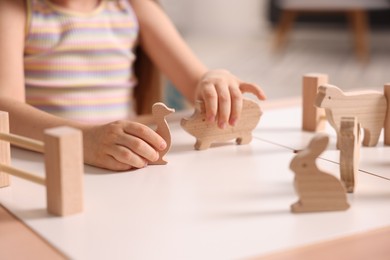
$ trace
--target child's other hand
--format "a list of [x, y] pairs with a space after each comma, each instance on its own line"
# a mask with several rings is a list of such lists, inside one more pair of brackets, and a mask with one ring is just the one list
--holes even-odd
[[124, 120], [101, 125], [88, 127], [83, 130], [84, 136], [84, 157], [85, 163], [95, 166], [112, 170], [128, 170], [134, 168], [141, 168], [146, 166], [149, 161], [156, 161], [159, 157], [158, 151], [165, 149], [166, 143], [163, 138], [150, 128], [142, 124]]
[[251, 93], [261, 100], [264, 100], [266, 97], [262, 89], [255, 84], [244, 82], [240, 80], [229, 72], [225, 70], [211, 70], [204, 74], [197, 86], [196, 95], [196, 99], [204, 100], [206, 111], [206, 116], [208, 121], [211, 122], [217, 120], [219, 128], [225, 128], [227, 124], [234, 125], [239, 119], [241, 113], [243, 100], [242, 93], [246, 92]]

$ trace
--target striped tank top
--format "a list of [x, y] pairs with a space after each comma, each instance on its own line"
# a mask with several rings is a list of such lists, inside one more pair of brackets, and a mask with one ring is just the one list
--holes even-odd
[[101, 123], [132, 117], [134, 113], [132, 91], [136, 81], [132, 68], [135, 59], [134, 48], [137, 42], [139, 29], [138, 23], [134, 12], [127, 0], [102, 0], [95, 10], [87, 14], [69, 11], [46, 0], [27, 0], [28, 4], [27, 28], [24, 55], [25, 83], [26, 87], [26, 102], [39, 109], [58, 116], [82, 122]]

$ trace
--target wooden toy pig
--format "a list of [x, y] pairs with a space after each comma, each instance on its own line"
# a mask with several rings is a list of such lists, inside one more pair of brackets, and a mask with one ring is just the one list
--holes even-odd
[[196, 137], [195, 150], [203, 150], [209, 148], [213, 142], [222, 142], [236, 139], [237, 144], [248, 144], [252, 139], [252, 131], [257, 125], [262, 114], [260, 106], [254, 101], [247, 99], [243, 99], [243, 106], [240, 118], [236, 125], [234, 126], [229, 125], [224, 129], [219, 128], [216, 122], [211, 123], [206, 121], [206, 117], [204, 103], [199, 100], [196, 104], [194, 113], [189, 119], [183, 118], [181, 121], [181, 125], [185, 131]]
[[383, 93], [375, 91], [358, 91], [345, 93], [340, 89], [335, 86], [328, 84], [319, 87], [315, 103], [317, 107], [325, 108], [327, 120], [336, 131], [337, 135], [337, 142], [339, 145], [340, 135], [340, 125], [342, 117], [357, 117], [358, 122], [364, 130], [363, 146], [375, 146], [378, 142], [381, 131], [384, 125], [387, 107], [387, 101]]

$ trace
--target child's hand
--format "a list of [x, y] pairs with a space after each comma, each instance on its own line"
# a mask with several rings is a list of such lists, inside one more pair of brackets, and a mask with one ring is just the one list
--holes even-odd
[[260, 87], [254, 84], [243, 82], [226, 70], [211, 70], [203, 75], [203, 76], [198, 84], [196, 92], [196, 98], [204, 101], [206, 110], [206, 117], [209, 122], [213, 122], [217, 119], [219, 128], [225, 128], [228, 124], [235, 125], [241, 113], [243, 100], [242, 93], [247, 92], [251, 93], [258, 97], [260, 100], [264, 100], [266, 97], [264, 93]]
[[84, 136], [84, 159], [87, 164], [112, 170], [128, 170], [134, 168], [141, 168], [146, 166], [149, 161], [156, 161], [159, 157], [158, 151], [165, 149], [166, 143], [163, 138], [150, 128], [142, 124], [123, 120], [103, 125], [88, 127], [83, 130]]

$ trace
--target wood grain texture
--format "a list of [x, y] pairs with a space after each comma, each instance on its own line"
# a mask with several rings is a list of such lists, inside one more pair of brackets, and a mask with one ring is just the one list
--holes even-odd
[[0, 204], [0, 251], [1, 259], [40, 259], [61, 260], [70, 259], [51, 245], [44, 239], [5, 209]]
[[15, 146], [23, 148], [29, 150], [38, 152], [43, 153], [44, 149], [44, 145], [43, 142], [33, 139], [17, 135], [11, 134], [0, 133], [0, 139], [8, 142]]
[[302, 94], [302, 130], [306, 131], [315, 132], [319, 131], [324, 130], [325, 126], [325, 110], [321, 108], [315, 107], [315, 101], [317, 94], [319, 86], [328, 83], [328, 75], [315, 73], [311, 73], [303, 75]]
[[262, 111], [258, 103], [252, 100], [244, 99], [243, 102], [243, 106], [240, 119], [235, 126], [228, 125], [226, 128], [222, 129], [218, 127], [217, 122], [207, 122], [205, 108], [203, 102], [199, 101], [197, 103], [193, 115], [189, 118], [183, 118], [181, 121], [181, 125], [183, 129], [195, 137], [196, 137], [196, 142], [194, 146], [196, 150], [202, 150], [207, 149], [215, 142], [224, 142], [235, 139], [238, 144], [247, 144], [251, 142], [252, 138], [252, 131], [257, 125], [262, 114]]
[[164, 158], [164, 156], [169, 150], [171, 146], [171, 136], [169, 126], [165, 118], [167, 116], [170, 114], [175, 112], [175, 110], [171, 108], [169, 108], [164, 104], [160, 102], [153, 104], [152, 110], [152, 114], [155, 122], [157, 126], [156, 132], [165, 140], [166, 144], [166, 148], [163, 150], [159, 152], [159, 158], [158, 160], [153, 162], [149, 162], [149, 164], [154, 165], [162, 165], [167, 164], [167, 162]]
[[265, 256], [249, 258], [247, 259], [258, 260], [283, 260], [324, 259], [383, 259], [387, 259], [390, 254], [390, 247], [388, 246], [390, 243], [390, 227], [387, 227], [356, 234], [331, 240], [313, 244]]
[[45, 130], [44, 135], [45, 151], [44, 155], [46, 174], [47, 196], [47, 208], [48, 212], [55, 215], [64, 216], [81, 212], [83, 209], [83, 173], [84, 173], [82, 141], [82, 134], [80, 130], [64, 126]]
[[355, 180], [357, 175], [359, 163], [360, 153], [360, 128], [357, 121], [357, 117], [344, 117], [341, 119], [340, 132], [340, 177], [344, 184], [348, 193], [353, 193], [355, 188]]
[[45, 178], [40, 177], [33, 174], [29, 172], [15, 168], [11, 166], [3, 164], [0, 164], [0, 170], [11, 175], [30, 181], [41, 185], [46, 185], [46, 181]]
[[376, 91], [357, 91], [344, 93], [342, 90], [335, 86], [328, 84], [319, 87], [319, 91], [316, 100], [316, 106], [319, 107], [325, 108], [327, 120], [337, 133], [339, 144], [340, 136], [340, 129], [341, 117], [357, 117], [359, 123], [364, 130], [363, 146], [376, 146], [379, 140], [379, 137], [384, 124], [387, 108], [387, 102], [383, 93]]
[[290, 163], [290, 169], [295, 173], [294, 184], [295, 190], [299, 197], [299, 200], [291, 206], [291, 211], [295, 213], [306, 212], [347, 210], [350, 207], [347, 201], [345, 188], [341, 182], [334, 176], [322, 171], [317, 167], [316, 160], [321, 153], [326, 149], [330, 138], [325, 134], [317, 134], [305, 149], [297, 153]]
[[[4, 165], [10, 165], [11, 161], [10, 147], [10, 143], [9, 142], [0, 140], [0, 163]], [[0, 132], [3, 133], [8, 134], [9, 132], [9, 122], [8, 113], [6, 112], [0, 111]], [[5, 187], [10, 185], [10, 179], [9, 175], [2, 171], [0, 171], [0, 188]]]

